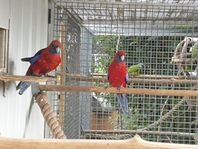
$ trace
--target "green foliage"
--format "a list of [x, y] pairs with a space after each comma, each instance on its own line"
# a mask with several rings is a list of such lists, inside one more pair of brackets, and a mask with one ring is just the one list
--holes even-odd
[[107, 73], [107, 69], [106, 64], [109, 64], [110, 59], [109, 61], [108, 57], [104, 56], [100, 56], [96, 59], [99, 59], [95, 62], [96, 63], [92, 65], [92, 69], [94, 69], [94, 73]]
[[94, 36], [93, 39], [93, 48], [95, 49], [95, 53], [93, 53], [97, 56], [97, 60], [94, 60], [94, 62], [92, 66], [92, 72], [97, 73], [107, 73], [107, 69], [111, 62], [115, 54], [116, 48], [117, 36], [106, 36], [100, 35], [98, 36]]
[[192, 58], [198, 58], [198, 42], [197, 42], [193, 45], [192, 50]]
[[99, 48], [100, 51], [98, 52], [102, 53], [113, 54], [115, 52], [117, 40], [118, 37], [116, 36], [111, 35], [107, 36], [103, 35], [97, 35], [99, 36], [94, 36], [93, 39], [93, 47], [95, 48]]
[[198, 32], [198, 26], [196, 25], [178, 25], [174, 27], [176, 28], [175, 29], [182, 33], [182, 32], [186, 33], [186, 31], [191, 32]]

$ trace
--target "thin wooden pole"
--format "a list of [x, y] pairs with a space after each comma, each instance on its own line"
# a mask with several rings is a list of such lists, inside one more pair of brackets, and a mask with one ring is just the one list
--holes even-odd
[[110, 134], [114, 135], [117, 134], [115, 135], [124, 134], [144, 134], [159, 135], [168, 135], [175, 136], [188, 137], [192, 137], [192, 139], [195, 135], [195, 133], [191, 133], [175, 132], [159, 131], [146, 131], [142, 130], [144, 131], [140, 130], [84, 130], [83, 132], [88, 135], [93, 134], [91, 135], [98, 134], [105, 134], [103, 135]]
[[[138, 78], [134, 76], [134, 77], [131, 76], [128, 82], [128, 83], [132, 83], [147, 84], [156, 84], [160, 85], [164, 84], [168, 85], [173, 84], [198, 84], [198, 80], [194, 80], [180, 79], [172, 78], [162, 79], [158, 79], [152, 78], [154, 79], [144, 78]], [[71, 79], [78, 81], [82, 81], [95, 82], [108, 82], [107, 77], [99, 77], [85, 76], [77, 74], [72, 74], [66, 73], [65, 75]]]
[[21, 81], [34, 82], [38, 83], [39, 82], [56, 81], [56, 78], [54, 77], [44, 77], [30, 76], [25, 76], [13, 75], [9, 75], [5, 74], [7, 75], [3, 74], [5, 75], [0, 75], [0, 80], [7, 82], [8, 81]]
[[[61, 57], [62, 61], [60, 71], [61, 76], [60, 79], [60, 84], [63, 85], [65, 84], [65, 77], [66, 77], [64, 73], [66, 72], [66, 56], [67, 40], [65, 40], [67, 32], [65, 31], [67, 31], [65, 25], [65, 23], [61, 22], [61, 33], [60, 31], [61, 36], [59, 37], [61, 37], [61, 41], [63, 48], [61, 52]], [[65, 111], [65, 94], [62, 92], [60, 92], [60, 94], [59, 99], [60, 97], [59, 106], [59, 121], [62, 128], [64, 127], [64, 123]]]
[[102, 93], [100, 92], [107, 93], [118, 93], [133, 94], [150, 95], [167, 96], [198, 96], [198, 91], [192, 90], [168, 90], [152, 89], [134, 88], [123, 88], [119, 89], [111, 87], [107, 88], [92, 86], [70, 86], [52, 85], [40, 85], [39, 88], [40, 90], [45, 91], [54, 91], [77, 92], [93, 92]]
[[[165, 75], [145, 75], [147, 74], [143, 75], [144, 74], [136, 75], [130, 75], [129, 73], [129, 77], [141, 78], [148, 79], [185, 79], [185, 76], [179, 76]], [[107, 74], [101, 73], [103, 74], [99, 73], [91, 73], [90, 76], [95, 77], [107, 77]], [[71, 74], [72, 76], [72, 73], [65, 73], [66, 75], [70, 75]], [[77, 75], [82, 75], [80, 74], [74, 74]]]

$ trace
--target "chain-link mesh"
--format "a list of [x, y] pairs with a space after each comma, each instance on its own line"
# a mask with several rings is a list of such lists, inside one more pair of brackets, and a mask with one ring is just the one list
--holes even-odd
[[[62, 58], [63, 62], [61, 69], [56, 74], [61, 76], [60, 84], [70, 86], [93, 86], [108, 87], [107, 76], [108, 67], [116, 53], [116, 46], [120, 50], [126, 50], [126, 57], [125, 61], [128, 68], [132, 65], [142, 63], [145, 65], [139, 74], [129, 74], [130, 78], [135, 80], [127, 88], [153, 89], [158, 90], [197, 90], [197, 77], [191, 77], [189, 72], [193, 72], [197, 64], [197, 60], [188, 62], [185, 58], [180, 62], [173, 61], [174, 53], [177, 46], [186, 36], [191, 37], [198, 37], [198, 2], [191, 0], [156, 0], [150, 1], [142, 0], [106, 2], [104, 1], [73, 1], [55, 0], [52, 9], [53, 38], [59, 38], [64, 46]], [[197, 98], [172, 96], [168, 94], [166, 96], [156, 95], [152, 95], [128, 94], [129, 110], [129, 116], [124, 116], [114, 94], [87, 92], [56, 92], [50, 93], [51, 100], [58, 114], [64, 130], [68, 138], [122, 139], [130, 138], [137, 133], [144, 139], [153, 141], [179, 143], [194, 144], [198, 142], [197, 136], [198, 130], [198, 102]], [[194, 42], [188, 43], [187, 56], [191, 58], [191, 49]]]

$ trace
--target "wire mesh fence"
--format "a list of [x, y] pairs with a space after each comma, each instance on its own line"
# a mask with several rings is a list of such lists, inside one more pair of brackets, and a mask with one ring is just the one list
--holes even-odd
[[[176, 0], [130, 1], [71, 1], [57, 0], [53, 2], [51, 9], [51, 22], [53, 34], [51, 38], [57, 38], [61, 40], [64, 48], [62, 52], [62, 56], [63, 60], [61, 68], [55, 74], [62, 76], [58, 84], [70, 86], [91, 86], [108, 87], [107, 75], [109, 66], [115, 56], [116, 48], [126, 51], [126, 57], [125, 62], [128, 68], [132, 65], [143, 63], [144, 65], [143, 69], [135, 74], [129, 73], [129, 78], [132, 80], [128, 88], [151, 89], [155, 91], [162, 90], [197, 90], [197, 77], [191, 77], [190, 72], [195, 72], [197, 65], [196, 56], [193, 61], [186, 61], [187, 58], [192, 59], [192, 47], [196, 42], [190, 42], [186, 48], [186, 58], [178, 56], [179, 62], [173, 61], [174, 54], [177, 45], [187, 37], [198, 37], [198, 2], [189, 0], [184, 1]], [[124, 116], [116, 98], [116, 94], [108, 93], [82, 92], [52, 92], [50, 95], [51, 101], [68, 138], [107, 139], [124, 139], [132, 137], [137, 133], [143, 138], [147, 140], [162, 142], [193, 144], [197, 143], [198, 127], [198, 101], [196, 97], [166, 95], [128, 94], [129, 112], [128, 116]]]

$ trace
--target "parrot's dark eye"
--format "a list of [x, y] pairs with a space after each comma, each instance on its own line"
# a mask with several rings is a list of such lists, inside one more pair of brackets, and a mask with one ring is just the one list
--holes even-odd
[[55, 45], [52, 45], [52, 48], [57, 48], [59, 46]]

